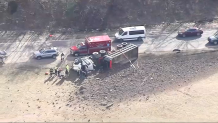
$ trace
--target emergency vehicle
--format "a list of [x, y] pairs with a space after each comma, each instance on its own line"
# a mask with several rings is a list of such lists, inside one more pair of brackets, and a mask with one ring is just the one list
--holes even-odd
[[84, 55], [88, 55], [93, 53], [94, 52], [99, 52], [100, 50], [111, 51], [111, 41], [112, 41], [108, 35], [102, 35], [104, 36], [99, 36], [89, 37], [85, 39], [85, 42], [80, 43], [75, 46], [72, 46], [70, 49], [70, 54], [74, 55], [75, 56]]

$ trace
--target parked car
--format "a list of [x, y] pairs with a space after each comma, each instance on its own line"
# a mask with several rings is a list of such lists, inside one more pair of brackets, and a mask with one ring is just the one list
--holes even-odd
[[36, 51], [33, 53], [33, 57], [39, 60], [43, 58], [56, 58], [59, 54], [59, 52], [57, 48], [55, 47], [51, 47], [49, 48], [45, 48], [38, 51]]
[[146, 31], [144, 26], [137, 26], [135, 27], [130, 27], [120, 28], [119, 33], [118, 31], [115, 35], [115, 40], [119, 41], [123, 41], [136, 40], [141, 40], [141, 39], [146, 37]]
[[208, 37], [209, 44], [210, 43], [216, 45], [218, 44], [218, 35], [216, 35]]
[[184, 37], [195, 36], [199, 36], [203, 34], [203, 31], [201, 29], [197, 28], [190, 28], [184, 31], [179, 31], [178, 34], [179, 37]]
[[4, 63], [4, 61], [8, 56], [7, 52], [5, 51], [0, 51], [0, 62], [3, 63]]
[[8, 56], [6, 51], [0, 51], [0, 58], [6, 58]]

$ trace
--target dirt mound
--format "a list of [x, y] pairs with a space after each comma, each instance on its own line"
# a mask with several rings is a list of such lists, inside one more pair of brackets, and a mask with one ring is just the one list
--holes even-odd
[[[179, 88], [187, 85], [193, 82], [198, 81], [211, 75], [217, 72], [217, 57], [213, 57], [218, 55], [217, 52], [208, 52], [210, 53], [188, 54], [177, 54], [157, 56], [153, 55], [149, 55], [143, 56], [138, 59], [137, 63], [135, 62], [135, 69], [132, 67], [127, 68], [126, 69], [127, 65], [114, 68], [114, 70], [103, 73], [103, 72], [96, 76], [96, 79], [91, 77], [83, 82], [82, 81], [83, 90], [81, 94], [80, 89], [77, 96], [83, 98], [82, 102], [83, 101], [98, 103], [104, 102], [106, 101], [119, 103], [124, 101], [133, 99], [136, 97], [147, 96], [151, 94], [156, 94], [166, 91], [164, 90], [169, 90]], [[210, 62], [207, 61], [210, 59]]]
[[0, 0], [0, 28], [4, 30], [8, 30], [23, 29], [27, 30], [36, 29], [51, 29], [66, 28], [77, 29], [81, 30], [90, 29], [98, 29], [113, 28], [121, 26], [131, 25], [158, 24], [164, 22], [186, 21], [211, 20], [216, 16], [218, 11], [216, 6], [218, 3], [218, 1], [214, 0], [171, 0], [108, 0], [101, 1], [103, 0], [15, 0]]

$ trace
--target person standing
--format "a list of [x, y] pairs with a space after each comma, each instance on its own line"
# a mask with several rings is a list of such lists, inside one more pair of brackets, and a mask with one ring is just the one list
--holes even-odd
[[64, 61], [64, 53], [62, 53], [61, 56], [61, 61]]
[[60, 74], [60, 79], [63, 79], [65, 76], [63, 71], [61, 71]]
[[62, 70], [59, 68], [58, 69], [57, 75], [60, 79], [62, 77], [60, 75]]
[[87, 76], [87, 74], [86, 65], [82, 65], [81, 67], [82, 73], [86, 78]]
[[69, 74], [70, 69], [68, 63], [66, 66], [66, 70], [65, 73], [67, 77]]
[[4, 65], [5, 61], [4, 63], [4, 58], [1, 57], [0, 60], [1, 58], [1, 63], [3, 63]]
[[53, 69], [51, 67], [50, 69], [50, 77], [52, 77], [53, 73]]
[[59, 68], [55, 67], [55, 75], [58, 76], [57, 73], [58, 75], [58, 69]]

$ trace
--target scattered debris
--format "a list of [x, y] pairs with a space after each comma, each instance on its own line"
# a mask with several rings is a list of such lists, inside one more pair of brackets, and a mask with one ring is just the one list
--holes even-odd
[[104, 102], [99, 105], [103, 106], [107, 106], [107, 104], [108, 103]]
[[182, 50], [176, 49], [174, 49], [173, 52], [180, 53], [181, 51]]
[[147, 102], [149, 100], [149, 96], [147, 96], [146, 99]]
[[113, 106], [113, 102], [111, 105], [110, 103], [107, 107], [106, 105], [106, 109], [108, 109]]

